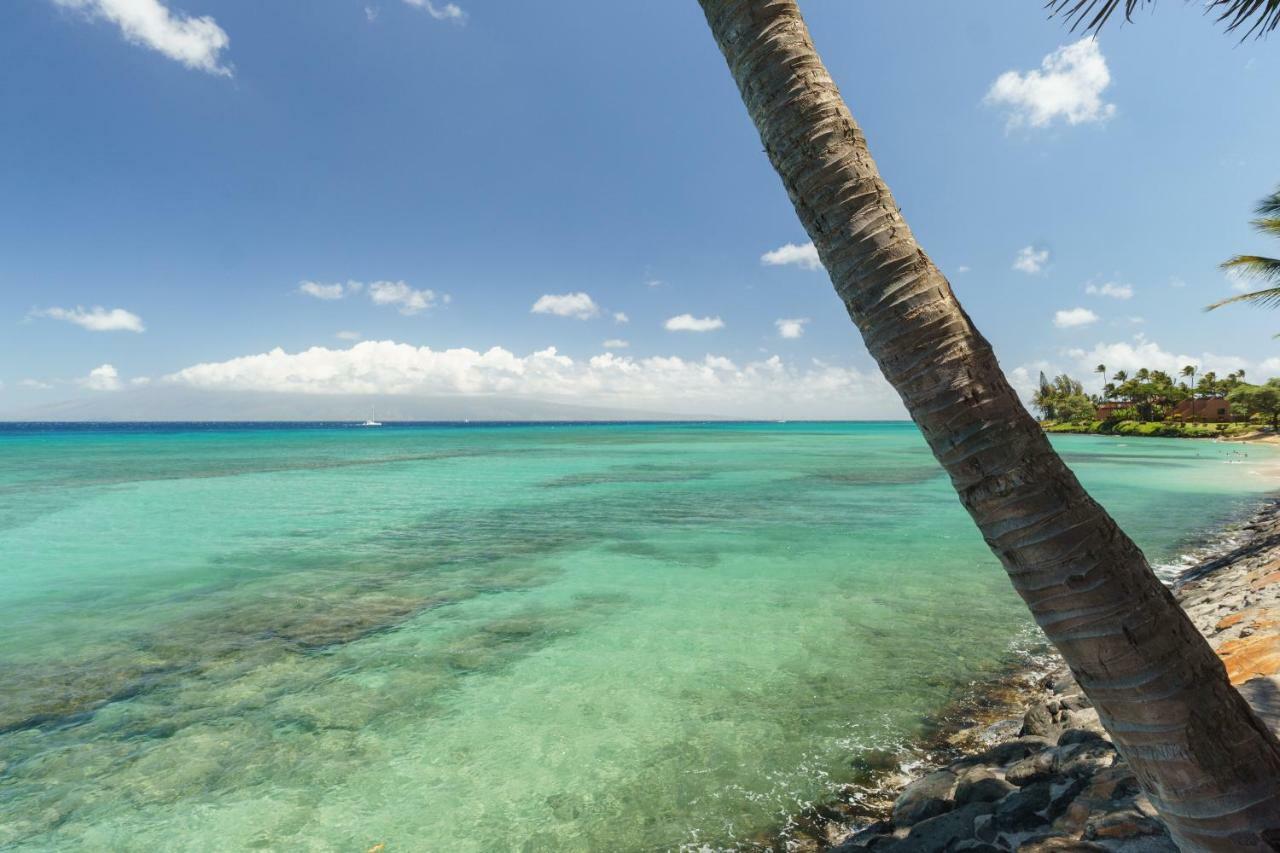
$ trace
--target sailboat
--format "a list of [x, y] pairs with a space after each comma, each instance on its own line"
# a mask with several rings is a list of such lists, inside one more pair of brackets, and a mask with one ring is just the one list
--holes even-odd
[[362, 426], [367, 427], [378, 427], [382, 426], [382, 423], [376, 420], [376, 407], [371, 407], [371, 417], [360, 425]]

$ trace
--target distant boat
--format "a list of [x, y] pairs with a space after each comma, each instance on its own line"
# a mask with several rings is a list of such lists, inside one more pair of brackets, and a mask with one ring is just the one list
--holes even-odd
[[371, 407], [371, 415], [369, 419], [362, 423], [361, 426], [368, 427], [378, 427], [382, 426], [382, 423], [376, 420], [376, 407]]

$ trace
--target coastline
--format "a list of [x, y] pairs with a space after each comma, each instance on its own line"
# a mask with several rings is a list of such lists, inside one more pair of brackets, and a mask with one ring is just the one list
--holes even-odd
[[[924, 735], [902, 753], [874, 752], [855, 761], [855, 780], [844, 786], [835, 799], [794, 816], [773, 837], [757, 839], [758, 849], [798, 852], [875, 850], [895, 852], [944, 850], [1003, 851], [1092, 850], [1177, 851], [1162, 824], [1098, 721], [1097, 715], [1058, 655], [1041, 639], [1040, 646], [1023, 651], [1002, 677], [979, 685], [933, 718]], [[1170, 583], [1182, 607], [1222, 658], [1233, 683], [1274, 731], [1280, 731], [1280, 497], [1269, 497], [1244, 522], [1229, 525], [1193, 552], [1197, 559]], [[1261, 443], [1280, 444], [1280, 436], [1266, 436]]]

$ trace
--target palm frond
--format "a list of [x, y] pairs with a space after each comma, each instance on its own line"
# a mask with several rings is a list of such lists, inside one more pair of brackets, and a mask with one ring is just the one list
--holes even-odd
[[1251, 225], [1257, 230], [1264, 234], [1280, 238], [1280, 216], [1272, 216], [1256, 219], [1251, 221]]
[[1247, 293], [1240, 294], [1217, 302], [1206, 307], [1207, 312], [1223, 306], [1242, 302], [1246, 302], [1266, 307], [1275, 307], [1280, 305], [1280, 287], [1273, 287]]
[[1262, 200], [1259, 204], [1255, 211], [1260, 217], [1280, 217], [1280, 189], [1277, 190]]
[[1219, 268], [1233, 273], [1240, 278], [1280, 282], [1280, 259], [1259, 256], [1239, 255], [1233, 257], [1221, 264]]
[[[1229, 33], [1249, 24], [1241, 38], [1260, 37], [1280, 27], [1280, 0], [1205, 0], [1206, 12], [1218, 12], [1217, 21], [1225, 24]], [[1087, 31], [1099, 32], [1123, 3], [1125, 20], [1131, 22], [1135, 10], [1153, 4], [1156, 0], [1045, 0], [1045, 6], [1052, 16], [1063, 15], [1069, 20], [1073, 31], [1082, 26]]]

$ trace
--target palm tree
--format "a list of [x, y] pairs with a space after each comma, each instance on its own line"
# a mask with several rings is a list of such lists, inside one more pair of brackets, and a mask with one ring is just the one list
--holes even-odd
[[[1205, 0], [1206, 11], [1218, 11], [1217, 21], [1227, 23], [1226, 30], [1231, 32], [1252, 20], [1252, 25], [1245, 31], [1244, 38], [1253, 35], [1260, 37], [1280, 25], [1280, 0]], [[1121, 0], [1046, 0], [1045, 6], [1052, 10], [1052, 14], [1065, 14], [1068, 19], [1074, 19], [1073, 29], [1084, 23], [1086, 30], [1099, 31], [1121, 4]], [[1155, 2], [1155, 0], [1123, 0], [1126, 20], [1132, 23], [1132, 15], [1138, 8]]]
[[1197, 370], [1196, 365], [1185, 365], [1180, 372], [1183, 377], [1190, 377], [1190, 382], [1189, 386], [1191, 406], [1191, 420], [1195, 422], [1195, 377]]
[[1231, 685], [1222, 663], [1151, 569], [1141, 550], [1082, 488], [1003, 375], [990, 345], [963, 310], [944, 276], [916, 242], [834, 82], [818, 56], [795, 0], [698, 0], [765, 149], [851, 318], [888, 381], [894, 386], [973, 519], [1041, 627], [1070, 666], [1110, 734], [1183, 850], [1267, 850], [1269, 838], [1280, 836], [1280, 743]]
[[[1243, 279], [1252, 279], [1264, 282], [1271, 282], [1275, 285], [1222, 300], [1207, 307], [1206, 310], [1212, 310], [1224, 305], [1240, 302], [1247, 302], [1267, 307], [1275, 307], [1280, 304], [1280, 259], [1251, 255], [1237, 255], [1222, 264], [1221, 268]], [[1264, 234], [1280, 238], [1280, 187], [1261, 202], [1255, 210], [1259, 217], [1251, 222], [1256, 229]]]
[[1106, 393], [1107, 381], [1107, 369], [1105, 364], [1099, 364], [1094, 368], [1094, 372], [1102, 375], [1104, 394]]

